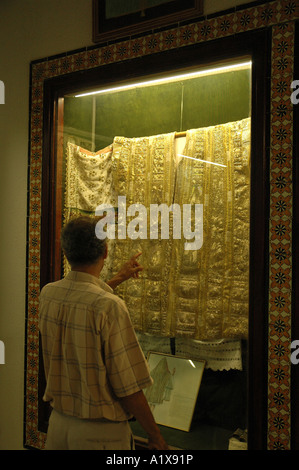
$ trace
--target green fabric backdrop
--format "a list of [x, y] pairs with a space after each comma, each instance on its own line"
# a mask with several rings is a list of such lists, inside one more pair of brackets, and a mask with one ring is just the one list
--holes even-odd
[[[167, 83], [162, 85], [150, 86], [105, 94], [77, 98], [71, 97], [65, 97], [64, 125], [66, 130], [71, 129], [76, 137], [77, 132], [92, 135], [93, 110], [93, 102], [95, 102], [95, 148], [90, 150], [98, 150], [112, 143], [115, 136], [138, 137], [160, 134], [209, 126], [240, 120], [250, 116], [250, 70], [245, 70], [236, 71], [190, 79], [180, 82]], [[183, 111], [181, 106], [183, 100]]]

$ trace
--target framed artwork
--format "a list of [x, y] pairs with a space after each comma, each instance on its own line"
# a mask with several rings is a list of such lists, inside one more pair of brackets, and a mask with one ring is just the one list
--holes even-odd
[[154, 383], [144, 391], [154, 417], [157, 423], [166, 426], [189, 432], [193, 415], [198, 394], [205, 366], [205, 361], [193, 360], [188, 358], [153, 352], [148, 352], [148, 362], [150, 370]]
[[96, 43], [126, 37], [174, 24], [186, 20], [198, 17], [203, 14], [203, 0], [130, 0], [125, 2], [122, 0], [93, 0], [93, 41]]

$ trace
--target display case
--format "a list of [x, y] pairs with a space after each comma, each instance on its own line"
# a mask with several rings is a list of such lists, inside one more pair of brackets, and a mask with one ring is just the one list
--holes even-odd
[[[102, 280], [109, 280], [130, 256], [141, 251], [140, 261], [144, 268], [140, 280], [131, 279], [114, 291], [125, 300], [145, 355], [150, 351], [182, 355], [193, 360], [205, 360], [206, 364], [189, 432], [167, 428], [163, 431], [170, 445], [179, 448], [208, 448], [228, 448], [229, 439], [238, 428], [247, 430], [247, 359], [250, 255], [249, 250], [250, 216], [252, 71], [252, 55], [240, 56], [127, 79], [110, 82], [63, 93], [57, 101], [54, 138], [55, 173], [52, 188], [55, 203], [51, 227], [55, 227], [55, 241], [52, 245], [52, 279], [58, 279], [70, 269], [62, 254], [59, 239], [61, 228], [72, 217], [82, 214], [91, 216], [108, 214], [98, 208], [104, 204], [116, 210], [115, 217], [124, 210], [126, 220], [121, 222], [116, 218], [112, 239], [108, 233], [108, 225], [102, 229], [107, 230], [108, 257], [101, 275]], [[131, 424], [137, 438], [144, 436], [136, 423]], [[157, 222], [153, 221], [152, 212], [155, 207], [159, 210]], [[169, 234], [163, 235], [163, 223]], [[194, 211], [201, 208], [200, 216]], [[156, 234], [152, 233], [156, 223]]]

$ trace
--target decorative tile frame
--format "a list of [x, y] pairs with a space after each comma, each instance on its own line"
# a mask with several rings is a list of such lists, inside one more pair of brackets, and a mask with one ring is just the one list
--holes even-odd
[[86, 70], [107, 64], [207, 41], [261, 28], [272, 28], [271, 83], [271, 110], [269, 118], [270, 140], [270, 212], [269, 241], [268, 366], [268, 396], [267, 449], [291, 449], [291, 405], [290, 401], [291, 371], [290, 355], [292, 314], [291, 310], [292, 294], [292, 194], [293, 106], [290, 99], [294, 65], [295, 20], [299, 19], [299, 5], [297, 0], [279, 0], [242, 7], [211, 17], [205, 17], [193, 23], [111, 44], [88, 48], [33, 62], [31, 66], [30, 140], [29, 153], [28, 204], [26, 339], [24, 435], [24, 446], [43, 449], [46, 435], [38, 430], [38, 375], [39, 359], [38, 310], [40, 267], [42, 153], [43, 125], [43, 84], [45, 79], [82, 70]]

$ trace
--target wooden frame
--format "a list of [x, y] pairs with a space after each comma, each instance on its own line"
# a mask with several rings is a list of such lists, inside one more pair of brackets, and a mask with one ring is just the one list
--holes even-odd
[[[294, 115], [293, 124], [294, 130], [293, 134], [294, 138], [294, 149], [297, 149], [297, 158], [294, 158], [294, 223], [294, 231], [292, 251], [293, 251], [294, 260], [299, 260], [299, 248], [298, 244], [299, 236], [299, 160], [298, 156], [299, 140], [299, 104], [294, 106]], [[299, 449], [299, 433], [298, 429], [299, 425], [299, 400], [297, 399], [298, 395], [299, 381], [299, 365], [291, 365], [292, 376], [291, 397], [293, 406], [292, 433], [292, 445], [293, 449]], [[292, 306], [294, 314], [292, 323], [293, 339], [295, 340], [299, 340], [299, 318], [298, 314], [299, 310], [299, 265], [298, 261], [293, 263], [293, 271], [292, 275], [294, 280], [292, 302]], [[299, 23], [297, 23], [295, 33], [295, 57], [298, 57], [299, 51]], [[299, 62], [297, 58], [294, 65], [294, 78], [299, 77]]]
[[96, 43], [134, 35], [180, 22], [198, 17], [203, 14], [203, 0], [163, 0], [159, 5], [145, 8], [137, 12], [124, 10], [119, 16], [107, 17], [106, 12], [106, 8], [107, 0], [93, 0], [93, 41]]

